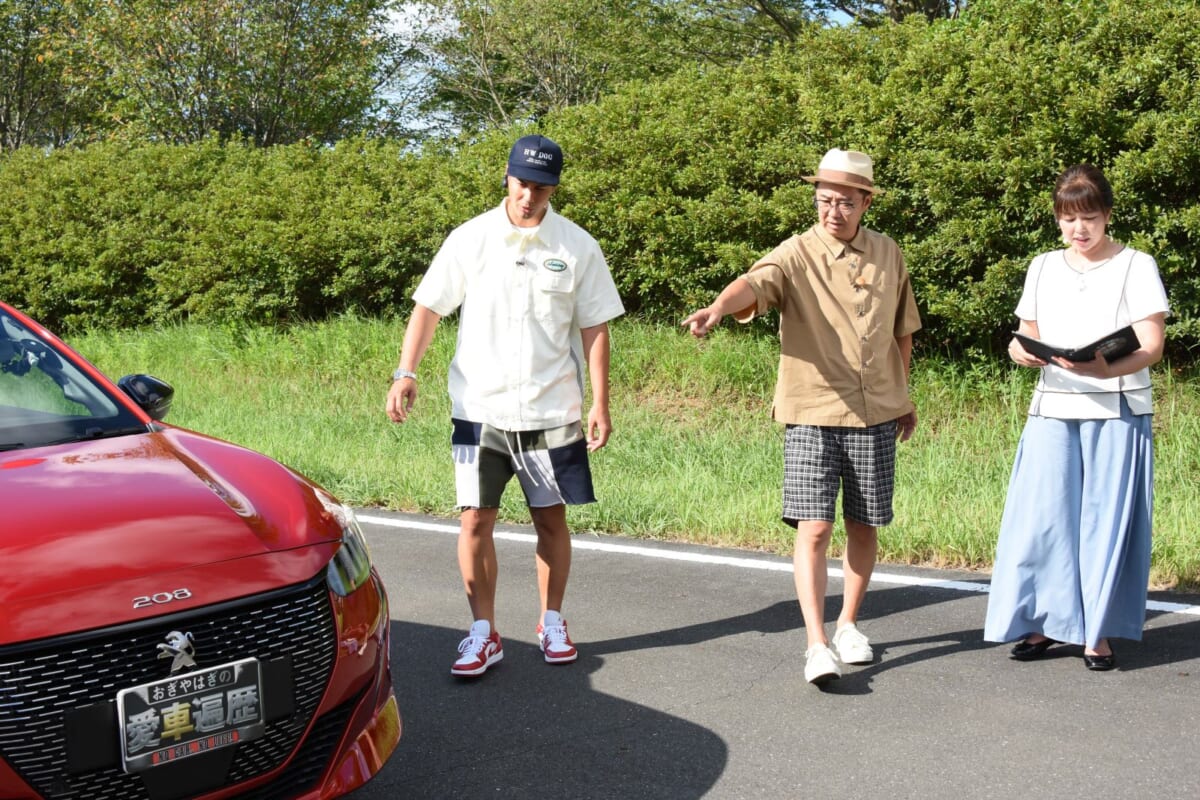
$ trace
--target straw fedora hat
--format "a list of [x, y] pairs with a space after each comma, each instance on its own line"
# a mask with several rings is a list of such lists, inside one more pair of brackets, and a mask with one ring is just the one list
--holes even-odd
[[819, 164], [816, 175], [802, 176], [805, 181], [812, 183], [823, 182], [852, 187], [866, 191], [873, 195], [883, 192], [873, 183], [873, 166], [871, 158], [863, 152], [833, 148], [825, 153]]

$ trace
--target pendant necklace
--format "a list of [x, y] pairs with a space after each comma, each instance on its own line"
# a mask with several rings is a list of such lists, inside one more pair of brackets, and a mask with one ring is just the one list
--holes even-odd
[[1115, 253], [1099, 262], [1084, 269], [1077, 269], [1071, 265], [1064, 252], [1064, 258], [1069, 268], [1077, 275], [1077, 287], [1078, 291], [1082, 292], [1086, 290], [1087, 286], [1086, 276], [1090, 273], [1095, 271], [1107, 264], [1118, 254], [1124, 250], [1123, 244]]

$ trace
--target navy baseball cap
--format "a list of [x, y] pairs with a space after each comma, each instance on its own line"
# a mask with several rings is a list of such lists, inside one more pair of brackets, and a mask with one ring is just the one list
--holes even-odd
[[546, 185], [558, 185], [562, 164], [562, 151], [558, 144], [546, 137], [534, 134], [522, 137], [515, 142], [510, 152], [507, 169], [507, 174], [518, 179]]

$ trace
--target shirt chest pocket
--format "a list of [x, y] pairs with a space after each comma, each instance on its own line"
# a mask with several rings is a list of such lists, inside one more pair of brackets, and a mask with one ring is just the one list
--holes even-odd
[[532, 284], [532, 303], [535, 316], [539, 319], [561, 323], [569, 322], [573, 318], [574, 302], [574, 277], [570, 271], [555, 272], [547, 270], [540, 270]]

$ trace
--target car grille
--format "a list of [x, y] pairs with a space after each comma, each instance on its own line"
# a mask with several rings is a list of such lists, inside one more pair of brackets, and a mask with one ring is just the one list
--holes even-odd
[[359, 693], [356, 697], [318, 718], [301, 748], [285, 772], [274, 781], [262, 787], [237, 796], [238, 800], [287, 800], [298, 796], [313, 787], [326, 768], [355, 708], [366, 691]]
[[336, 653], [336, 637], [329, 598], [323, 578], [307, 584], [252, 599], [156, 619], [148, 623], [0, 649], [0, 754], [41, 796], [55, 800], [149, 800], [143, 780], [116, 765], [77, 775], [67, 773], [63, 717], [64, 711], [115, 699], [118, 690], [166, 677], [164, 663], [158, 659], [157, 647], [173, 629], [191, 632], [195, 641], [195, 658], [202, 665], [214, 665], [252, 656], [264, 660], [290, 656], [294, 686], [294, 714], [268, 724], [264, 737], [239, 745], [226, 784], [233, 785], [277, 768], [295, 748], [311, 720], [327, 684]]

